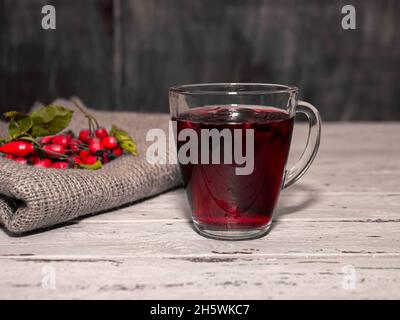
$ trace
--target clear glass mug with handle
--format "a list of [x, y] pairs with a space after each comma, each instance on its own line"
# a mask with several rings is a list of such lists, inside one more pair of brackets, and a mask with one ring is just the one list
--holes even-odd
[[[319, 146], [321, 130], [321, 120], [318, 110], [309, 103], [298, 100], [298, 88], [274, 84], [228, 83], [209, 83], [177, 86], [170, 88], [169, 95], [171, 117], [176, 126], [176, 137], [177, 153], [183, 181], [191, 209], [194, 227], [201, 235], [215, 239], [238, 240], [255, 238], [265, 235], [270, 228], [275, 207], [281, 190], [296, 182], [308, 169], [316, 155]], [[286, 168], [294, 124], [295, 115], [300, 112], [307, 116], [309, 127], [308, 139], [303, 154], [293, 168]]]

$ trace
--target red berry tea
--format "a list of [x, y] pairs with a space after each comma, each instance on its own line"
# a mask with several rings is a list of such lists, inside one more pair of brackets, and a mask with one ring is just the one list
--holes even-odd
[[[207, 106], [209, 107], [196, 108], [182, 114], [176, 119], [178, 136], [183, 129], [189, 128], [196, 131], [199, 138], [198, 150], [199, 160], [205, 144], [201, 139], [200, 130], [205, 129], [229, 130], [233, 133], [234, 129], [241, 129], [243, 135], [242, 144], [243, 153], [247, 144], [245, 139], [246, 129], [254, 129], [254, 167], [251, 173], [247, 175], [238, 175], [235, 169], [239, 166], [235, 161], [226, 165], [222, 160], [220, 164], [202, 164], [200, 160], [198, 164], [180, 164], [182, 176], [192, 210], [194, 222], [212, 229], [219, 230], [263, 228], [271, 221], [273, 211], [280, 193], [293, 130], [294, 118], [289, 116], [287, 112], [274, 108], [267, 107], [229, 106]], [[184, 145], [186, 141], [177, 141], [178, 150]], [[210, 143], [208, 152], [212, 153], [212, 143]], [[221, 155], [224, 150], [221, 142]], [[233, 145], [238, 141], [232, 140]]]

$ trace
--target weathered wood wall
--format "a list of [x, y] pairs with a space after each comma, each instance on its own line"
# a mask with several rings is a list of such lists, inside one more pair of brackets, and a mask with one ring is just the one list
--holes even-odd
[[[296, 85], [302, 90], [302, 97], [312, 102], [320, 109], [325, 120], [400, 120], [400, 91], [397, 86], [400, 81], [400, 39], [398, 15], [400, 11], [400, 0], [356, 0], [352, 1], [304, 0], [227, 1], [139, 0], [86, 0], [82, 1], [0, 0], [0, 110], [15, 109], [25, 110], [37, 99], [47, 102], [58, 96], [78, 95], [89, 105], [102, 109], [116, 109], [153, 111], [167, 111], [167, 88], [174, 84], [223, 81], [236, 82], [272, 82]], [[57, 31], [41, 30], [41, 7], [46, 4], [54, 4], [57, 10]], [[357, 30], [345, 30], [341, 28], [341, 6], [352, 3], [357, 9]]]

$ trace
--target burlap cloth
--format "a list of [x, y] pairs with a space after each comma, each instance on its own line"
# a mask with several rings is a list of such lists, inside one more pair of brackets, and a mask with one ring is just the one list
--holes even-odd
[[[151, 128], [162, 128], [167, 133], [169, 115], [163, 114], [152, 114], [128, 112], [101, 112], [88, 109], [106, 129], [114, 124], [128, 131], [137, 143], [139, 156], [125, 155], [107, 164], [101, 169], [96, 171], [73, 169], [62, 170], [37, 168], [31, 166], [21, 165], [5, 158], [0, 158], [0, 224], [12, 234], [22, 234], [26, 232], [59, 224], [81, 216], [97, 213], [128, 204], [140, 199], [155, 195], [172, 188], [180, 184], [180, 178], [176, 165], [149, 164], [145, 157], [147, 147], [150, 143], [145, 140], [147, 130]], [[87, 127], [87, 121], [80, 112], [76, 110], [70, 128], [76, 132]], [[54, 102], [71, 109], [77, 110], [73, 104], [67, 100], [60, 99]], [[0, 122], [0, 133], [4, 135], [7, 124]]]

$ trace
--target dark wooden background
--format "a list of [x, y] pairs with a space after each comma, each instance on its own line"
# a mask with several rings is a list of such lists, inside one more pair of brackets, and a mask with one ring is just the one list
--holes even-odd
[[[297, 85], [301, 90], [301, 96], [316, 105], [321, 111], [324, 120], [400, 120], [400, 0], [360, 0], [356, 1], [316, 0], [217, 1], [213, 0], [83, 0], [79, 1], [53, 0], [0, 0], [0, 111], [11, 109], [26, 110], [36, 100], [50, 102], [54, 97], [78, 95], [89, 105], [100, 109], [156, 111], [167, 111], [167, 88], [175, 84], [206, 82], [270, 82]], [[53, 4], [57, 10], [57, 30], [47, 32], [41, 28], [41, 7], [46, 4]], [[346, 4], [353, 4], [357, 11], [357, 30], [342, 30], [341, 25], [341, 7]]]

